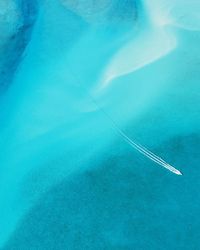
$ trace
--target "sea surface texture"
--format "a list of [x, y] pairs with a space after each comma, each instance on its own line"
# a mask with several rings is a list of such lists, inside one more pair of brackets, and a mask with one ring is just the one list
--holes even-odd
[[200, 0], [0, 0], [0, 250], [200, 250]]

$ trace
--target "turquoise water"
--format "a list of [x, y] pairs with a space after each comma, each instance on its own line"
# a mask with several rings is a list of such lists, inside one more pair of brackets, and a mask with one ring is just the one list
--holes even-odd
[[[171, 249], [196, 250], [200, 249], [199, 211], [200, 207], [199, 183], [200, 113], [199, 69], [200, 61], [200, 2], [193, 0], [189, 1], [181, 0], [140, 0], [113, 1], [105, 0], [98, 1], [44, 0], [33, 1], [17, 0], [3, 0], [0, 4], [0, 30], [3, 35], [0, 44], [0, 82], [1, 86], [0, 111], [0, 248], [4, 250], [42, 249], [71, 250], [150, 250]], [[172, 171], [171, 166], [179, 172]]]

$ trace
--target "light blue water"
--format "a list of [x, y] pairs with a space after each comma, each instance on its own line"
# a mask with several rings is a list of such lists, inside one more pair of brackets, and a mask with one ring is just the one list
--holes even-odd
[[[199, 86], [200, 68], [200, 5], [199, 1], [161, 0], [92, 1], [48, 0], [29, 1], [17, 0], [3, 0], [0, 4], [0, 30], [3, 35], [0, 44], [0, 81], [1, 85], [0, 118], [0, 248], [4, 250], [54, 249], [81, 250], [144, 250], [171, 249], [200, 250], [200, 217], [199, 172], [200, 124], [200, 90]], [[175, 175], [136, 150], [124, 139], [120, 129], [129, 138], [143, 145], [177, 169], [182, 172], [182, 176]]]

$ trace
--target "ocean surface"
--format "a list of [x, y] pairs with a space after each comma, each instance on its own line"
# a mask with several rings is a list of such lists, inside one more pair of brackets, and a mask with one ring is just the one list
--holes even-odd
[[200, 40], [200, 0], [22, 0], [0, 0], [0, 249], [5, 250], [200, 250]]

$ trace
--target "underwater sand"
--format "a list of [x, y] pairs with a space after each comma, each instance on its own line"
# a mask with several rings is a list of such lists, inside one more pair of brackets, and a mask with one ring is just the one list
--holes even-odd
[[[126, 250], [200, 250], [200, 197], [199, 193], [200, 183], [199, 153], [200, 145], [200, 83], [200, 2], [196, 0], [140, 0], [102, 0], [98, 1], [46, 0], [1, 0], [0, 8], [0, 157], [0, 249], [5, 250]], [[152, 154], [131, 145], [130, 141], [139, 144], [156, 154], [156, 159]], [[166, 164], [181, 172], [182, 176], [174, 174]], [[166, 163], [162, 163], [157, 157], [161, 157]]]

